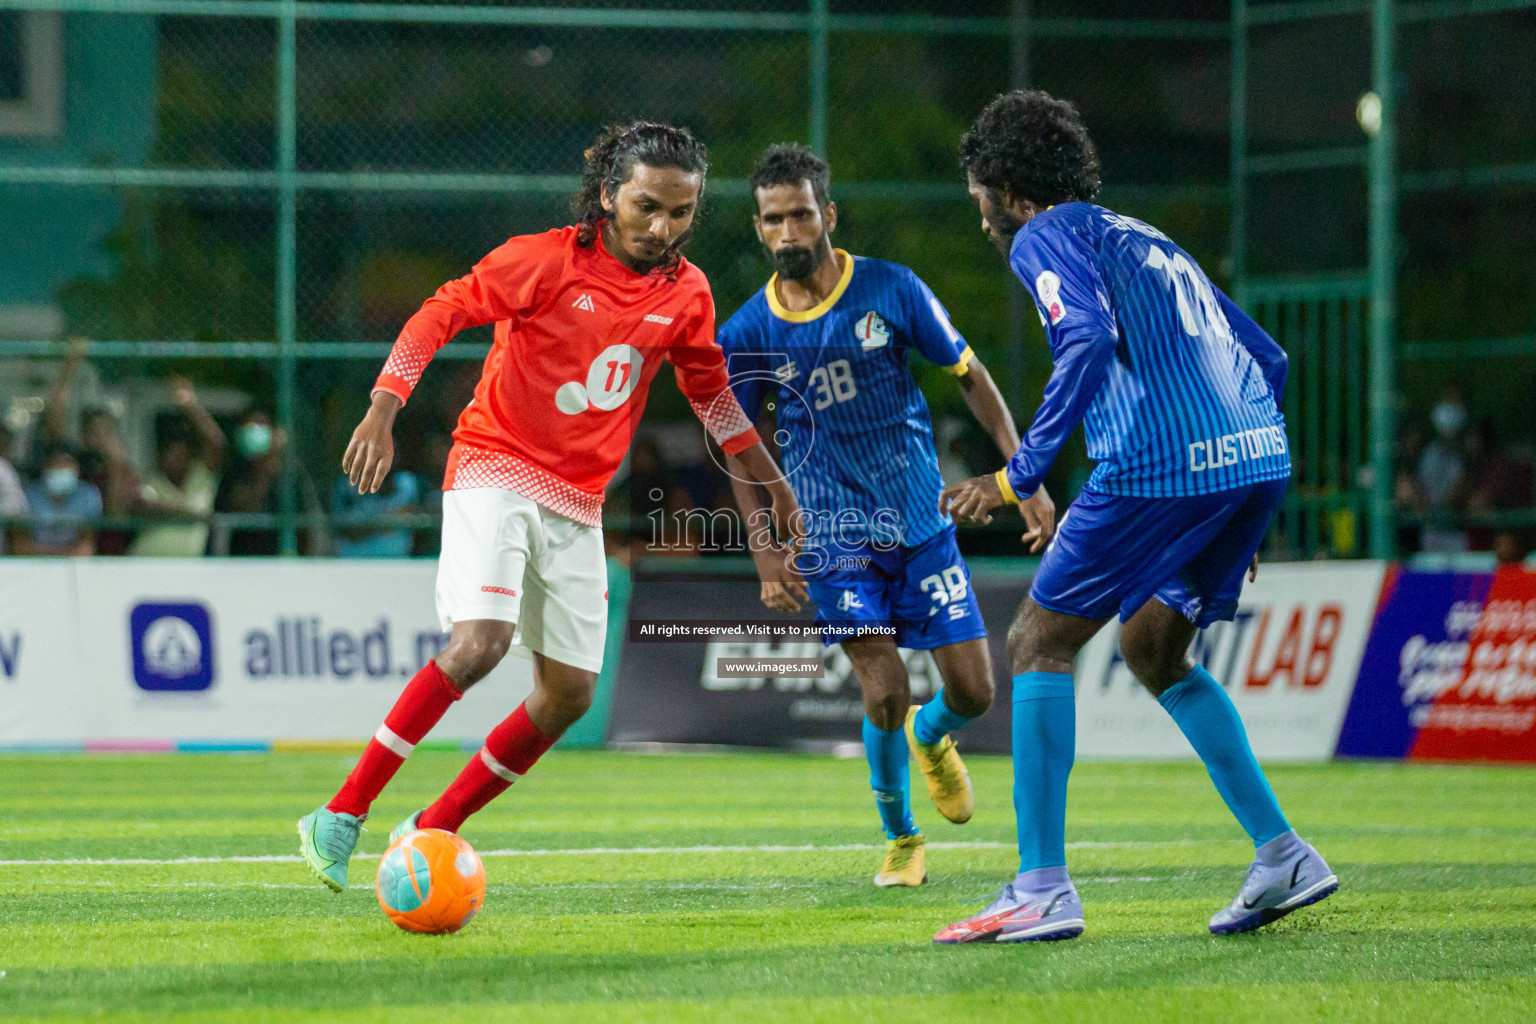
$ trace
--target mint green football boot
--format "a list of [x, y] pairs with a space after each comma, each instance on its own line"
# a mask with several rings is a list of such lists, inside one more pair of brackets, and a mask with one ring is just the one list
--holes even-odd
[[391, 846], [406, 834], [418, 830], [418, 821], [425, 808], [412, 814], [395, 827], [389, 834], [389, 842]]
[[323, 806], [303, 817], [298, 823], [301, 855], [313, 874], [334, 892], [343, 892], [347, 887], [349, 861], [358, 841], [359, 833], [367, 815], [359, 817], [344, 813], [331, 812]]

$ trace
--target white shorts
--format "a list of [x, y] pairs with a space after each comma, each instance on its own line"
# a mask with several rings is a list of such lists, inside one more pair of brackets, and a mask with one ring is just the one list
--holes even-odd
[[492, 487], [444, 491], [441, 552], [436, 587], [436, 606], [442, 628], [447, 632], [455, 621], [490, 619], [516, 623], [512, 650], [525, 658], [536, 652], [556, 661], [596, 673], [601, 670], [607, 630], [608, 585], [602, 529], [576, 522], [508, 489]]

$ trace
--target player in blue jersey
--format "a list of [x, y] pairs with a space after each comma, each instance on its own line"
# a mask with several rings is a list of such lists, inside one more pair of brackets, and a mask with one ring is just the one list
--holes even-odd
[[961, 160], [986, 230], [1035, 299], [1051, 346], [1053, 370], [1030, 430], [1003, 470], [946, 489], [940, 504], [960, 521], [985, 521], [989, 510], [1034, 492], [1068, 436], [1083, 422], [1094, 471], [1051, 542], [1007, 639], [1013, 674], [1014, 795], [1021, 860], [1019, 874], [982, 913], [939, 931], [936, 942], [1066, 939], [1083, 931], [1083, 908], [1065, 867], [1064, 836], [1067, 784], [1076, 744], [1072, 668], [1077, 653], [1114, 613], [1121, 617], [1120, 646], [1127, 665], [1174, 719], [1206, 766], [1220, 794], [1256, 846], [1256, 857], [1236, 898], [1209, 921], [1212, 933], [1249, 931], [1330, 895], [1339, 884], [1321, 856], [1292, 830], [1250, 748], [1243, 724], [1225, 691], [1187, 656], [1196, 629], [1234, 616], [1245, 573], [1252, 577], [1261, 540], [1286, 488], [1290, 466], [1280, 402], [1288, 369], [1284, 351], [1210, 282], [1190, 257], [1158, 229], [1091, 204], [1099, 188], [1099, 160], [1076, 109], [1041, 92], [1014, 91], [989, 104], [960, 143]]
[[[755, 420], [767, 398], [772, 402], [784, 470], [807, 518], [804, 547], [798, 558], [826, 645], [841, 643], [860, 684], [865, 711], [863, 734], [877, 806], [889, 843], [876, 886], [920, 885], [926, 878], [923, 838], [909, 809], [908, 750], [922, 767], [935, 806], [952, 822], [968, 821], [973, 808], [972, 787], [950, 735], [989, 708], [994, 688], [985, 630], [950, 518], [939, 512], [940, 477], [927, 405], [907, 365], [912, 351], [956, 374], [965, 401], [1005, 456], [1017, 447], [1017, 429], [994, 383], [928, 287], [909, 268], [836, 250], [829, 239], [837, 220], [827, 164], [801, 145], [770, 147], [750, 177], [758, 209], [753, 222], [777, 272], [718, 332], [741, 407]], [[912, 708], [909, 678], [897, 646], [931, 651], [944, 685], [926, 705]], [[765, 549], [759, 557], [764, 602], [774, 609], [797, 610], [805, 593], [781, 583], [782, 561]], [[1023, 511], [1036, 519], [1025, 539], [1039, 543], [1052, 511], [1044, 493]], [[752, 486], [733, 480], [744, 514], [760, 504]]]

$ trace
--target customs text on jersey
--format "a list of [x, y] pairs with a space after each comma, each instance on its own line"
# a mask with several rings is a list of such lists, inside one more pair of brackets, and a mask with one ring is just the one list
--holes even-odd
[[1053, 370], [1034, 421], [1006, 471], [1011, 488], [1021, 496], [1034, 492], [1062, 444], [1080, 422], [1084, 424], [1089, 457], [1098, 463], [1086, 487], [1101, 493], [1143, 497], [1198, 496], [1289, 476], [1290, 466], [1285, 424], [1280, 411], [1287, 366], [1284, 351], [1211, 282], [1199, 265], [1164, 233], [1142, 222], [1088, 203], [1065, 203], [1035, 216], [1015, 234], [1009, 264], [1034, 298], [1051, 347]]

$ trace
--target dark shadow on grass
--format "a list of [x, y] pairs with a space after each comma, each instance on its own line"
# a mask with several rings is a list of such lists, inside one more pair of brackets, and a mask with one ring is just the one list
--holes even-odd
[[[215, 1009], [384, 1007], [441, 1003], [507, 1003], [796, 996], [813, 998], [879, 993], [889, 995], [995, 990], [1037, 993], [1113, 988], [1144, 989], [1181, 985], [1444, 981], [1536, 977], [1536, 927], [1491, 930], [1352, 933], [1291, 928], [1225, 940], [1202, 935], [1120, 940], [1086, 938], [1077, 942], [1033, 946], [933, 947], [927, 943], [648, 955], [629, 951], [607, 955], [501, 957], [384, 961], [301, 962], [123, 969], [11, 970], [0, 986], [0, 1015], [114, 1012], [192, 1012]], [[403, 942], [445, 941], [401, 936]]]

